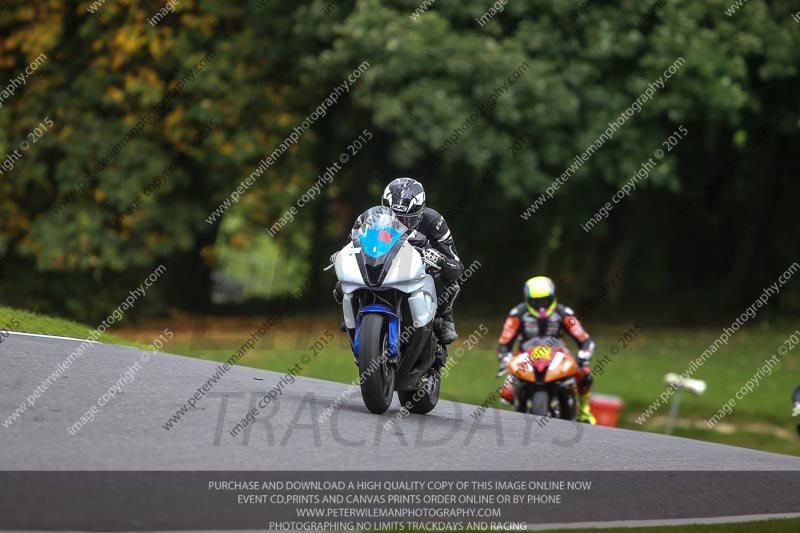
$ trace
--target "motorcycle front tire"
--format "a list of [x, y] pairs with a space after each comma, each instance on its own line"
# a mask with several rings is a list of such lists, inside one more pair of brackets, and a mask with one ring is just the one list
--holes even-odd
[[361, 323], [360, 332], [358, 363], [361, 381], [361, 388], [362, 398], [369, 411], [376, 414], [383, 414], [389, 407], [394, 396], [395, 368], [389, 364], [388, 324], [386, 319], [382, 314], [371, 313], [364, 316]]
[[531, 404], [531, 414], [542, 416], [549, 416], [549, 409], [550, 397], [548, 391], [544, 390], [538, 390], [533, 393]]

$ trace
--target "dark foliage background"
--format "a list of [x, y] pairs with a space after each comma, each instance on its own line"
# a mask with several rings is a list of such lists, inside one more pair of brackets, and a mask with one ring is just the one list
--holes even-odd
[[[474, 21], [492, 6], [487, 0], [441, 1], [413, 20], [418, 0], [325, 2], [223, 2], [184, 0], [154, 28], [147, 21], [164, 3], [111, 0], [90, 13], [87, 0], [18, 1], [0, 13], [0, 89], [42, 53], [48, 58], [0, 107], [0, 158], [12, 152], [47, 116], [55, 124], [0, 179], [0, 294], [5, 303], [86, 318], [98, 318], [161, 262], [170, 272], [136, 313], [160, 313], [172, 307], [210, 311], [211, 276], [225, 247], [247, 252], [364, 128], [375, 135], [314, 201], [275, 237], [280, 251], [271, 261], [293, 261], [306, 276], [323, 266], [357, 215], [376, 202], [387, 180], [416, 171], [520, 64], [528, 68], [458, 142], [433, 160], [423, 179], [432, 208], [453, 214], [448, 220], [466, 264], [478, 260], [484, 266], [461, 295], [460, 305], [475, 312], [502, 312], [515, 303], [524, 279], [543, 272], [555, 278], [562, 296], [575, 307], [629, 261], [636, 261], [603, 304], [606, 315], [649, 313], [660, 320], [704, 323], [730, 319], [798, 258], [797, 228], [800, 122], [800, 24], [791, 18], [796, 2], [753, 0], [729, 17], [730, 0], [670, 0], [641, 23], [651, 5], [633, 0], [587, 6], [575, 17], [582, 1], [512, 1], [482, 28]], [[352, 89], [252, 186], [225, 215], [239, 221], [221, 236], [221, 223], [208, 224], [204, 219], [364, 60], [370, 65]], [[527, 222], [519, 215], [679, 56], [686, 64]], [[644, 182], [589, 234], [579, 228], [681, 124], [689, 133]], [[81, 192], [71, 194], [91, 168], [155, 105], [158, 114]], [[114, 220], [177, 155], [185, 162], [136, 212], [115, 226]], [[774, 317], [800, 312], [800, 282], [792, 281], [765, 312]], [[165, 105], [160, 105], [182, 76], [205, 59], [207, 65]], [[468, 202], [462, 200], [498, 162], [497, 177]], [[329, 295], [328, 281], [316, 285], [306, 303], [312, 308]], [[191, 141], [211, 119], [220, 125], [198, 145]], [[522, 135], [528, 142], [518, 155], [507, 157], [507, 148]], [[260, 302], [236, 310], [262, 311]]]

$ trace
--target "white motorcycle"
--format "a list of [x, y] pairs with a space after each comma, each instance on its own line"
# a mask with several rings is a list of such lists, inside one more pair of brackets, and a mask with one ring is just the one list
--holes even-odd
[[438, 403], [440, 387], [439, 370], [446, 360], [446, 347], [439, 343], [433, 328], [437, 307], [435, 280], [429, 272], [438, 273], [443, 256], [435, 250], [425, 247], [427, 240], [425, 236], [404, 226], [388, 207], [375, 207], [364, 213], [362, 225], [351, 233], [351, 242], [336, 255], [335, 262], [325, 270], [334, 268], [341, 285], [344, 321], [359, 370], [359, 379], [363, 401], [371, 413], [382, 414], [390, 407], [395, 389], [400, 401], [410, 412], [421, 414], [431, 411]]

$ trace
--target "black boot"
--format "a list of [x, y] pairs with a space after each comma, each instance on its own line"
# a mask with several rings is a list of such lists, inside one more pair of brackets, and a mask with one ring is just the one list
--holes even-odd
[[441, 344], [445, 345], [452, 344], [458, 338], [453, 319], [452, 311], [443, 313], [440, 317], [435, 318], [434, 325], [435, 332]]

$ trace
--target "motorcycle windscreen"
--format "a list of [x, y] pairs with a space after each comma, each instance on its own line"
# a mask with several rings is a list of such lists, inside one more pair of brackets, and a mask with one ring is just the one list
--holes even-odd
[[353, 237], [358, 241], [362, 253], [357, 255], [357, 261], [363, 277], [368, 286], [376, 287], [380, 285], [384, 280], [392, 261], [407, 238], [408, 228], [400, 222], [390, 209], [383, 207], [374, 207], [362, 215], [363, 222]]
[[387, 213], [381, 212], [374, 213], [370, 216], [368, 211], [367, 221], [359, 228], [358, 237], [362, 250], [365, 255], [376, 260], [381, 258], [386, 259], [385, 257], [400, 240], [408, 229], [395, 217]]

